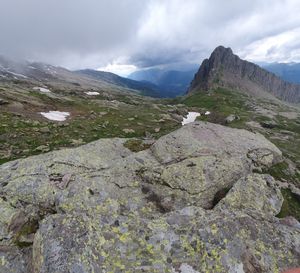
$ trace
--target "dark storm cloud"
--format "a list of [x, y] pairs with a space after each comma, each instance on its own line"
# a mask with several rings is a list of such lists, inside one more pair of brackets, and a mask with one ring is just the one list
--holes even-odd
[[0, 0], [0, 31], [1, 35], [0, 48], [0, 53], [7, 55], [44, 61], [73, 68], [90, 67], [103, 67], [110, 63], [110, 67], [119, 67], [123, 64], [141, 67], [155, 66], [187, 61], [200, 63], [214, 48], [220, 44], [231, 47], [244, 58], [259, 61], [268, 61], [299, 60], [300, 54], [298, 44], [300, 36], [300, 6], [298, 0], [196, 0]]
[[72, 57], [85, 59], [86, 58], [95, 57], [108, 54], [113, 54], [113, 50], [120, 49], [123, 43], [132, 37], [138, 27], [138, 15], [141, 14], [143, 7], [142, 1], [136, 0], [43, 0], [0, 0], [1, 5], [0, 12], [0, 31], [1, 35], [0, 52], [3, 54], [28, 58], [47, 58], [45, 59], [57, 58], [57, 62], [63, 56], [67, 59], [72, 59]]

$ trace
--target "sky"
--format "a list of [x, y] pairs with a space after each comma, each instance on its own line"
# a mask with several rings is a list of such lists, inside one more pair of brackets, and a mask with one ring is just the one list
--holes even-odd
[[300, 0], [156, 0], [0, 0], [0, 54], [12, 58], [19, 58], [34, 61], [40, 61], [65, 67], [73, 70], [86, 68], [99, 69], [114, 72], [125, 76], [134, 71], [154, 67], [180, 66], [185, 63], [194, 63], [199, 64], [219, 45], [230, 47], [241, 57], [250, 61], [259, 62], [300, 62]]

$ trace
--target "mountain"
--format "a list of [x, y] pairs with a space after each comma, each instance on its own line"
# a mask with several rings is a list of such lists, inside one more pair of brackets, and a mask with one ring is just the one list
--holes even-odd
[[163, 94], [169, 97], [175, 97], [184, 94], [194, 76], [197, 71], [196, 67], [192, 66], [189, 70], [182, 71], [176, 70], [156, 69], [158, 68], [142, 70], [132, 73], [128, 78], [139, 81], [145, 81], [150, 82], [158, 86]]
[[234, 55], [231, 49], [220, 46], [214, 50], [209, 59], [205, 59], [202, 63], [200, 68], [193, 80], [187, 93], [195, 92], [197, 90], [202, 89], [206, 90], [217, 87], [223, 87], [240, 90], [259, 97], [270, 97], [274, 96], [282, 100], [293, 103], [300, 103], [300, 85], [289, 83], [281, 79], [277, 76], [253, 63], [241, 59], [236, 55]]
[[270, 64], [265, 64], [261, 65], [263, 68], [275, 74], [283, 79], [283, 80], [294, 83], [300, 83], [300, 63], [268, 63]]
[[16, 61], [0, 56], [0, 80], [8, 82], [15, 81], [25, 82], [36, 85], [39, 83], [44, 85], [48, 85], [65, 88], [68, 87], [76, 87], [86, 89], [102, 89], [119, 92], [123, 92], [125, 93], [130, 92], [143, 95], [155, 97], [160, 97], [160, 93], [158, 89], [154, 84], [148, 83], [143, 83], [123, 78], [111, 73], [101, 72], [90, 70], [86, 70], [78, 72], [71, 71], [67, 69], [43, 63], [22, 61]]
[[147, 95], [153, 97], [163, 97], [163, 94], [160, 93], [160, 90], [158, 86], [149, 82], [142, 82], [130, 79], [125, 78], [109, 72], [100, 71], [89, 69], [84, 69], [86, 70], [80, 70], [75, 72], [79, 75], [81, 75], [86, 76], [92, 79], [97, 80], [103, 81], [108, 83], [127, 88], [134, 90], [141, 91], [143, 95]]

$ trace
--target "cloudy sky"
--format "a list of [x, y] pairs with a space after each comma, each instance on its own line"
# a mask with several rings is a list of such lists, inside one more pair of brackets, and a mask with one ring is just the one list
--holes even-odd
[[229, 46], [243, 58], [258, 62], [269, 62], [278, 61], [283, 62], [300, 61], [300, 4], [298, 0], [160, 0], [0, 0], [0, 54], [18, 58], [41, 61], [73, 69], [88, 68], [101, 68], [125, 75], [137, 69], [156, 66], [164, 66], [186, 62], [199, 63], [218, 45]]

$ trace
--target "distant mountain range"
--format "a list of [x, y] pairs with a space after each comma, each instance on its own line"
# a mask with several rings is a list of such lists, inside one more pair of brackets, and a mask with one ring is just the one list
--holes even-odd
[[88, 69], [84, 69], [86, 70], [79, 70], [75, 72], [79, 75], [81, 75], [86, 76], [95, 80], [103, 81], [111, 84], [130, 89], [135, 90], [141, 91], [142, 94], [145, 95], [153, 97], [163, 97], [163, 93], [162, 95], [160, 88], [156, 85], [150, 82], [143, 81], [143, 82], [130, 79], [119, 76], [113, 73], [107, 72]]
[[262, 64], [261, 67], [271, 72], [272, 72], [283, 79], [283, 80], [294, 83], [300, 83], [300, 63], [271, 63], [267, 64]]
[[88, 69], [76, 71], [71, 71], [67, 69], [42, 63], [22, 61], [16, 61], [0, 56], [0, 80], [11, 81], [24, 81], [31, 82], [33, 81], [48, 84], [78, 86], [83, 86], [93, 88], [105, 88], [107, 89], [132, 92], [147, 96], [159, 98], [174, 97], [185, 93], [191, 81], [196, 70], [188, 71], [148, 70], [146, 74], [145, 71], [139, 71], [130, 77], [138, 79], [125, 78], [112, 73]]
[[137, 94], [153, 97], [163, 97], [168, 96], [163, 93], [160, 88], [154, 84], [149, 82], [141, 82], [121, 77], [112, 73], [91, 70], [71, 71], [67, 69], [42, 63], [22, 61], [15, 61], [2, 56], [0, 56], [0, 80], [7, 82], [26, 82], [29, 84], [42, 85], [51, 85], [63, 88], [67, 87], [80, 88], [80, 87], [100, 90], [108, 90], [125, 93], [130, 92]]
[[199, 70], [195, 76], [191, 84], [188, 92], [190, 93], [202, 90], [208, 90], [217, 87], [224, 87], [243, 91], [255, 96], [264, 97], [270, 97], [274, 96], [282, 100], [294, 103], [300, 103], [300, 85], [287, 82], [283, 80], [274, 74], [264, 69], [253, 63], [241, 59], [233, 53], [231, 49], [219, 45], [212, 53], [209, 59], [205, 59], [202, 63]]
[[198, 69], [199, 65], [190, 65], [190, 69], [182, 71], [176, 70], [160, 69], [156, 68], [138, 71], [131, 74], [128, 78], [138, 81], [143, 81], [150, 82], [158, 86], [159, 89], [165, 97], [174, 97], [185, 94], [194, 76]]
[[198, 72], [195, 65], [191, 65], [183, 71], [156, 68], [138, 71], [133, 73], [127, 78], [121, 77], [112, 73], [88, 69], [76, 71], [71, 71], [64, 68], [36, 62], [22, 62], [10, 60], [0, 55], [0, 80], [5, 81], [24, 81], [31, 82], [33, 81], [58, 86], [81, 86], [87, 88], [104, 88], [120, 92], [131, 92], [147, 96], [159, 98], [174, 97], [186, 94], [187, 90], [192, 93], [194, 89], [207, 89], [217, 85], [231, 87], [246, 90], [253, 94], [265, 95], [270, 93], [279, 98], [291, 102], [300, 102], [300, 96], [300, 75], [300, 63], [274, 63], [257, 65], [240, 59], [239, 57], [233, 54], [231, 49], [220, 46], [214, 50], [209, 59], [204, 60]]

